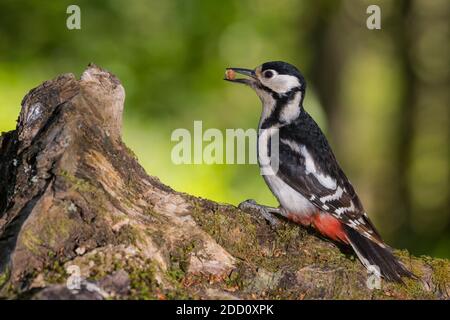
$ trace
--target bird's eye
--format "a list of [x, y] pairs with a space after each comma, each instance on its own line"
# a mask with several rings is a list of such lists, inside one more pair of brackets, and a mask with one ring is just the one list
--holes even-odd
[[263, 74], [264, 77], [268, 79], [272, 78], [274, 74], [272, 71], [268, 70], [269, 71], [265, 71]]

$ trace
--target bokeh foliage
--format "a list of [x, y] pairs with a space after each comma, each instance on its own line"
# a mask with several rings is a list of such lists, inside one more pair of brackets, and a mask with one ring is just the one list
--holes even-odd
[[[124, 139], [148, 171], [176, 189], [223, 202], [237, 203], [250, 197], [269, 205], [276, 204], [254, 165], [173, 165], [170, 158], [172, 131], [177, 128], [192, 129], [194, 120], [203, 120], [203, 128], [251, 128], [256, 126], [260, 111], [259, 101], [251, 90], [222, 81], [224, 68], [228, 66], [253, 67], [268, 60], [284, 60], [297, 65], [309, 81], [305, 105], [328, 135], [340, 162], [358, 191], [369, 213], [388, 242], [394, 246], [407, 248], [414, 253], [450, 257], [449, 166], [449, 119], [448, 115], [449, 57], [449, 6], [447, 0], [383, 1], [298, 1], [294, 0], [226, 1], [189, 0], [147, 1], [143, 0], [67, 1], [1, 0], [0, 5], [0, 131], [14, 129], [21, 99], [29, 89], [60, 73], [73, 72], [79, 75], [91, 61], [115, 73], [124, 84], [127, 95], [125, 109]], [[366, 7], [374, 3], [380, 4], [382, 12], [382, 29], [371, 31], [366, 28]], [[70, 3], [81, 6], [82, 30], [66, 29], [66, 8]]]

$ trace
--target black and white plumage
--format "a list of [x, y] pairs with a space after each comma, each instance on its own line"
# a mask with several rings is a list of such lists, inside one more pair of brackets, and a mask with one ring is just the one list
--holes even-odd
[[[368, 268], [375, 266], [387, 280], [400, 281], [402, 276], [413, 276], [393, 255], [390, 248], [384, 243], [366, 213], [353, 187], [340, 167], [321, 129], [303, 107], [303, 102], [306, 90], [306, 82], [297, 68], [285, 62], [267, 62], [253, 70], [238, 68], [228, 68], [226, 80], [246, 84], [253, 88], [262, 101], [263, 108], [259, 124], [258, 157], [260, 163], [277, 163], [277, 167], [272, 174], [263, 175], [267, 184], [280, 203], [279, 213], [293, 221], [305, 225], [315, 227], [319, 232], [333, 240], [341, 242], [351, 246], [362, 263]], [[278, 150], [276, 162], [271, 153], [272, 139], [278, 139]], [[235, 72], [249, 76], [243, 79], [235, 79]]]

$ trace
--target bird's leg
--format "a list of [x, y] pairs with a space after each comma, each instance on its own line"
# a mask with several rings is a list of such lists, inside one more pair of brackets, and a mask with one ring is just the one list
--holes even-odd
[[279, 221], [274, 215], [278, 214], [283, 215], [283, 214], [280, 208], [275, 208], [258, 204], [255, 200], [251, 199], [241, 202], [238, 206], [238, 208], [244, 211], [247, 211], [256, 212], [261, 216], [267, 221], [268, 221], [270, 225], [275, 226], [279, 224]]

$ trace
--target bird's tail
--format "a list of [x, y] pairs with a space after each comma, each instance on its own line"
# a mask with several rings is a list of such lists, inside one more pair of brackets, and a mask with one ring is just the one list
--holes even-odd
[[344, 229], [349, 243], [362, 263], [368, 270], [372, 270], [372, 272], [377, 272], [374, 270], [379, 270], [381, 276], [390, 281], [403, 282], [401, 277], [404, 276], [412, 278], [417, 278], [414, 274], [407, 269], [393, 254], [390, 248], [384, 248], [359, 233], [351, 227], [344, 225]]

